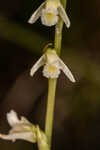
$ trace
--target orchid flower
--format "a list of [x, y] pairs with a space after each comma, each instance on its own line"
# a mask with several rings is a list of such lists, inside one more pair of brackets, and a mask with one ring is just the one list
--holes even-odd
[[36, 71], [42, 66], [44, 66], [43, 71], [43, 76], [45, 76], [47, 78], [53, 78], [51, 79], [55, 78], [59, 78], [58, 77], [60, 73], [60, 70], [62, 70], [67, 77], [68, 77], [70, 81], [75, 82], [75, 80], [70, 70], [69, 69], [59, 57], [56, 53], [56, 51], [49, 48], [48, 49], [40, 58], [33, 66], [31, 69], [30, 74], [32, 77]]
[[9, 125], [13, 128], [9, 131], [8, 135], [2, 134], [0, 134], [0, 138], [6, 140], [12, 140], [13, 142], [18, 139], [25, 140], [29, 142], [35, 143], [37, 142], [39, 150], [50, 150], [49, 147], [47, 138], [45, 134], [39, 127], [39, 126], [36, 125], [36, 126], [29, 122], [26, 118], [22, 116], [20, 120], [18, 118], [17, 113], [13, 110], [12, 110], [8, 113], [7, 114], [7, 118]]
[[70, 21], [68, 17], [66, 12], [65, 11], [65, 10], [62, 5], [60, 1], [61, 0], [46, 0], [46, 1], [42, 3], [38, 9], [34, 12], [28, 21], [31, 25], [32, 24], [36, 22], [39, 17], [41, 17], [41, 21], [43, 25], [49, 26], [53, 26], [54, 25], [58, 22], [60, 16], [66, 25], [68, 29], [70, 26]]
[[13, 142], [17, 139], [20, 139], [28, 141], [33, 143], [37, 142], [36, 141], [35, 126], [30, 123], [26, 118], [22, 116], [20, 120], [19, 120], [17, 115], [15, 111], [11, 110], [8, 114], [7, 112], [7, 118], [8, 122], [11, 127], [11, 129], [8, 134], [9, 135], [1, 134], [0, 133], [0, 138], [7, 140], [12, 140]]

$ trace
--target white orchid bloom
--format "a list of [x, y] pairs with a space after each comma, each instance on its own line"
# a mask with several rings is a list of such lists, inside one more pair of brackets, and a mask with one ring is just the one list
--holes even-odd
[[51, 79], [56, 78], [58, 78], [59, 75], [61, 70], [63, 71], [65, 75], [69, 78], [70, 81], [75, 82], [75, 80], [70, 70], [69, 69], [59, 57], [56, 53], [56, 51], [49, 48], [46, 52], [46, 53], [41, 56], [39, 60], [34, 64], [36, 65], [33, 65], [32, 69], [31, 67], [30, 75], [33, 76], [36, 71], [42, 66], [44, 66], [43, 71], [43, 76], [47, 77], [48, 78], [53, 78]]
[[8, 135], [2, 134], [0, 134], [0, 138], [6, 140], [12, 140], [13, 142], [18, 139], [25, 140], [29, 142], [36, 143], [36, 141], [39, 149], [40, 150], [50, 150], [49, 147], [46, 135], [45, 134], [39, 127], [40, 126], [36, 126], [30, 123], [26, 118], [22, 116], [20, 120], [19, 120], [17, 115], [15, 111], [11, 110], [8, 114], [7, 112], [7, 119], [9, 124], [12, 128], [9, 132], [9, 134]]
[[60, 0], [46, 0], [46, 1], [42, 3], [38, 9], [34, 12], [28, 21], [31, 25], [32, 24], [37, 21], [38, 18], [41, 17], [42, 24], [47, 26], [51, 26], [55, 25], [58, 21], [59, 17], [60, 16], [66, 25], [68, 29], [70, 26], [70, 21], [68, 17], [66, 12], [65, 11], [65, 10], [60, 2]]
[[3, 139], [8, 140], [12, 140], [13, 142], [18, 139], [20, 139], [28, 141], [33, 143], [37, 142], [36, 141], [35, 126], [28, 121], [25, 117], [21, 117], [21, 119], [19, 120], [17, 115], [15, 111], [11, 110], [8, 114], [7, 112], [7, 118], [9, 125], [13, 128], [9, 131], [8, 135], [2, 134], [0, 134], [0, 138]]

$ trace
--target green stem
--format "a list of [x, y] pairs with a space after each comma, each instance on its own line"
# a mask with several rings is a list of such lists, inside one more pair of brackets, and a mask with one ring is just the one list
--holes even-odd
[[54, 79], [49, 79], [48, 82], [48, 95], [47, 110], [46, 117], [45, 132], [48, 139], [48, 143], [51, 148], [51, 142], [52, 134], [53, 120], [54, 109], [55, 99], [56, 85], [56, 81], [58, 80]]
[[[55, 98], [56, 89], [57, 79], [48, 79], [48, 97], [46, 117], [45, 128], [45, 132], [46, 134], [48, 139], [48, 143], [51, 148], [52, 133], [53, 123], [54, 110]], [[61, 48], [62, 36], [63, 22], [61, 18], [60, 18], [57, 24], [56, 23], [55, 35], [55, 39], [54, 46], [56, 51], [59, 56], [60, 54]], [[63, 0], [61, 1], [64, 8], [66, 7], [66, 0]]]
[[[54, 46], [55, 44], [55, 49], [58, 55], [60, 55], [61, 47], [62, 39], [62, 35], [63, 23], [63, 19], [62, 21], [61, 17], [56, 25], [55, 32], [55, 41]], [[61, 2], [64, 8], [66, 8], [67, 0], [61, 0]]]

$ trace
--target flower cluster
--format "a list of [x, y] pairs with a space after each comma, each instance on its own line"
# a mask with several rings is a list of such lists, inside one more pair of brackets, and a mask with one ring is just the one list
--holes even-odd
[[[75, 82], [75, 80], [71, 72], [67, 66], [64, 63], [58, 56], [55, 49], [51, 50], [53, 49], [48, 48], [47, 50], [33, 66], [30, 72], [30, 75], [33, 76], [36, 71], [42, 66], [44, 66], [43, 71], [43, 76], [47, 77], [45, 78], [50, 78], [55, 79], [53, 78], [58, 78], [59, 75], [61, 70], [62, 70], [67, 77], [73, 82]], [[70, 21], [65, 11], [65, 10], [60, 2], [60, 0], [46, 0], [46, 1], [42, 3], [38, 9], [34, 12], [28, 21], [31, 24], [35, 22], [40, 16], [41, 18], [42, 24], [46, 25], [47, 26], [52, 26], [56, 24], [58, 21], [60, 16], [65, 23], [68, 28], [70, 27]]]
[[[31, 123], [24, 117], [23, 116], [19, 119], [16, 112], [12, 110], [8, 113], [7, 114], [7, 118], [8, 122], [11, 127], [11, 129], [7, 135], [3, 134], [0, 134], [0, 137], [1, 139], [10, 140], [14, 142], [15, 141], [18, 139], [25, 140], [33, 143], [37, 143], [38, 145], [39, 150], [50, 150], [48, 143], [48, 140], [45, 134], [39, 127], [39, 126], [34, 125]], [[63, 71], [66, 76], [68, 77], [71, 82], [75, 82], [75, 79], [69, 68], [64, 63], [59, 57], [56, 52], [55, 48], [47, 48], [46, 51], [40, 58], [33, 66], [30, 71], [30, 75], [33, 76], [38, 69], [42, 66], [43, 66], [43, 76], [47, 78], [55, 79], [59, 77], [61, 71]], [[68, 28], [70, 27], [70, 21], [65, 11], [65, 10], [60, 2], [60, 0], [46, 0], [46, 1], [42, 3], [38, 9], [34, 12], [28, 21], [31, 24], [35, 22], [40, 16], [43, 25], [50, 26], [56, 25], [59, 19], [60, 16]]]
[[21, 119], [19, 119], [15, 111], [11, 110], [8, 114], [7, 112], [7, 118], [8, 122], [11, 127], [11, 129], [8, 134], [9, 135], [1, 134], [0, 133], [0, 138], [3, 139], [8, 140], [12, 140], [13, 142], [18, 139], [25, 140], [29, 142], [35, 143], [37, 142], [39, 150], [43, 150], [44, 149], [49, 150], [49, 148], [47, 138], [43, 131], [38, 127], [40, 126], [36, 126], [29, 122], [26, 118], [22, 116]]

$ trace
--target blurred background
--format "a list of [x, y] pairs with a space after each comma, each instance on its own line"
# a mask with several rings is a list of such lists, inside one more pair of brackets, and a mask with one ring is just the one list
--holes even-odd
[[[69, 30], [64, 26], [63, 32], [62, 51], [61, 56], [64, 61], [69, 67], [72, 71], [75, 77], [77, 82], [73, 85], [62, 72], [59, 78], [57, 86], [56, 100], [54, 122], [53, 135], [52, 150], [71, 150], [75, 149], [80, 150], [86, 150], [93, 149], [100, 150], [100, 1], [98, 0], [68, 0], [67, 11], [69, 17], [71, 21], [71, 26]], [[8, 0], [10, 1], [4, 0], [0, 2], [0, 133], [7, 133], [10, 128], [6, 120], [6, 113], [13, 109], [20, 115], [26, 116], [29, 120], [35, 124], [39, 124], [42, 129], [44, 129], [45, 114], [47, 93], [47, 80], [42, 75], [42, 68], [35, 74], [33, 78], [29, 77], [29, 71], [31, 67], [39, 58], [43, 52], [43, 48], [48, 42], [52, 42], [54, 39], [54, 27], [49, 28], [42, 25], [40, 19], [36, 23], [32, 25], [28, 24], [27, 21], [32, 13], [34, 12], [43, 1], [41, 0]], [[23, 141], [18, 141], [14, 143], [7, 141], [0, 140], [0, 149], [3, 150], [22, 150], [20, 149], [26, 150], [31, 149], [29, 150], [37, 149], [37, 146], [27, 142]]]

